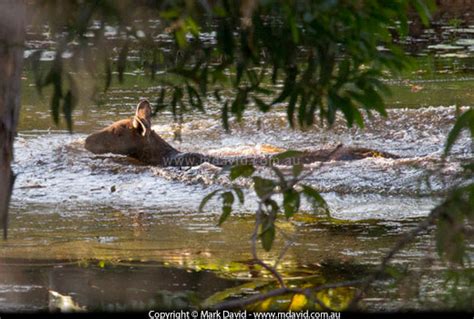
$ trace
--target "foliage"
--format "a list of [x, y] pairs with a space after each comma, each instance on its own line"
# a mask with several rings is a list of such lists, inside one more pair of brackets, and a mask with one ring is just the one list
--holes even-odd
[[[449, 261], [461, 265], [465, 263], [470, 263], [470, 252], [469, 240], [473, 238], [474, 216], [474, 184], [472, 181], [474, 167], [473, 163], [469, 163], [464, 166], [464, 179], [461, 185], [452, 190], [445, 202], [437, 208], [441, 210], [440, 216], [437, 222], [436, 234], [438, 253]], [[459, 116], [447, 139], [444, 156], [448, 156], [452, 148], [464, 129], [469, 130], [471, 138], [474, 140], [474, 109], [469, 109]]]
[[[329, 209], [325, 201], [315, 188], [300, 183], [306, 177], [302, 172], [302, 168], [301, 164], [297, 164], [292, 167], [292, 176], [285, 176], [280, 169], [270, 163], [270, 167], [274, 175], [273, 179], [260, 177], [255, 175], [255, 168], [250, 164], [232, 166], [229, 176], [231, 180], [235, 180], [239, 178], [251, 178], [253, 182], [253, 187], [258, 199], [258, 209], [256, 213], [256, 229], [259, 229], [258, 237], [260, 240], [263, 248], [268, 252], [271, 248], [277, 231], [276, 222], [280, 215], [284, 215], [287, 220], [292, 217], [299, 211], [302, 197], [306, 199], [312, 206], [314, 213], [324, 213], [329, 215]], [[232, 211], [232, 205], [234, 202], [234, 193], [239, 199], [240, 203], [244, 204], [244, 194], [239, 186], [233, 185], [229, 191], [224, 189], [214, 191], [205, 196], [201, 202], [199, 209], [202, 210], [210, 199], [220, 193], [222, 201], [222, 212], [218, 224], [220, 225], [228, 218]], [[275, 160], [279, 160], [292, 157], [299, 153], [295, 151], [288, 151], [279, 155]], [[281, 197], [281, 200], [276, 199]]]
[[[394, 35], [403, 36], [408, 32], [408, 8], [416, 10], [425, 24], [429, 21], [432, 1], [380, 0], [345, 1], [341, 0], [317, 0], [293, 1], [289, 0], [205, 1], [53, 1], [37, 0], [29, 4], [40, 25], [46, 21], [57, 45], [55, 59], [46, 69], [38, 63], [42, 52], [38, 51], [31, 56], [38, 91], [47, 86], [53, 87], [51, 102], [53, 119], [58, 123], [61, 112], [72, 131], [72, 112], [78, 101], [77, 85], [73, 74], [83, 69], [96, 78], [103, 78], [105, 91], [112, 84], [114, 69], [119, 81], [123, 81], [124, 72], [132, 65], [126, 58], [132, 53], [137, 54], [139, 66], [161, 85], [161, 91], [155, 102], [155, 112], [169, 107], [178, 121], [189, 108], [205, 112], [206, 99], [214, 99], [222, 104], [222, 125], [228, 130], [231, 115], [241, 120], [246, 109], [253, 106], [266, 113], [276, 105], [285, 104], [289, 125], [304, 127], [313, 125], [317, 119], [331, 125], [340, 112], [350, 126], [364, 127], [362, 112], [386, 114], [383, 98], [390, 92], [381, 80], [387, 72], [398, 73], [408, 66], [410, 61], [393, 41]], [[277, 229], [275, 222], [281, 214], [290, 219], [300, 208], [303, 196], [313, 205], [314, 210], [328, 212], [327, 206], [317, 190], [301, 183], [303, 166], [294, 164], [291, 176], [285, 176], [276, 166], [270, 166], [275, 178], [256, 177], [253, 165], [232, 167], [229, 178], [251, 178], [259, 201], [256, 216], [256, 234], [265, 250], [271, 249]], [[454, 263], [463, 264], [469, 255], [466, 240], [471, 238], [474, 206], [473, 164], [467, 164], [465, 170], [465, 183], [453, 190], [444, 203], [435, 209], [441, 212], [437, 220], [436, 238], [439, 254]], [[245, 199], [242, 189], [234, 185], [229, 189], [213, 191], [202, 200], [200, 211], [213, 196], [219, 195], [222, 201], [221, 225], [229, 217], [236, 199], [242, 204]], [[448, 138], [445, 151], [446, 157], [462, 130], [467, 128], [474, 138], [474, 112], [470, 110], [460, 116]], [[157, 42], [157, 36], [165, 34], [172, 38], [165, 51]], [[112, 41], [105, 36], [108, 26], [117, 27], [117, 35]], [[232, 98], [223, 98], [221, 91], [230, 87], [234, 93]], [[145, 22], [152, 18], [161, 20], [157, 28], [152, 28]], [[73, 58], [66, 62], [63, 57], [65, 51], [71, 51]]]
[[[163, 85], [155, 104], [157, 111], [169, 106], [177, 120], [188, 109], [205, 110], [205, 98], [214, 98], [222, 103], [222, 119], [226, 129], [231, 115], [240, 120], [246, 108], [254, 105], [266, 113], [276, 104], [285, 103], [290, 125], [310, 126], [318, 118], [332, 125], [338, 112], [342, 112], [349, 125], [364, 126], [361, 109], [370, 114], [374, 111], [386, 116], [383, 97], [389, 90], [381, 80], [385, 71], [397, 72], [408, 66], [409, 60], [398, 46], [393, 43], [393, 34], [405, 36], [408, 29], [407, 12], [411, 6], [419, 13], [423, 22], [428, 22], [432, 1], [385, 0], [343, 1], [318, 0], [314, 1], [267, 0], [229, 1], [158, 1], [34, 1], [32, 11], [37, 12], [37, 22], [47, 22], [57, 44], [56, 57], [48, 72], [42, 72], [38, 66], [39, 53], [32, 56], [36, 71], [37, 87], [52, 86], [54, 90], [51, 102], [53, 118], [57, 123], [61, 107], [70, 129], [72, 129], [71, 113], [78, 99], [72, 74], [82, 67], [96, 77], [101, 76], [96, 67], [103, 64], [105, 88], [109, 87], [112, 80], [112, 58], [120, 82], [128, 65], [127, 57], [132, 51], [138, 54], [140, 66], [153, 78], [161, 71], [166, 75], [155, 79]], [[164, 51], [156, 37], [164, 35], [173, 36], [170, 48]], [[109, 42], [104, 35], [109, 26], [117, 26], [117, 37]], [[232, 100], [222, 97], [220, 91], [230, 86], [235, 94]], [[73, 53], [72, 63], [63, 63], [63, 54], [67, 49]], [[151, 18], [159, 18], [160, 24], [154, 29], [146, 22]], [[65, 90], [62, 86], [63, 79], [69, 80], [70, 88]], [[277, 89], [274, 85], [282, 83], [282, 89]], [[173, 81], [173, 75], [181, 80]]]

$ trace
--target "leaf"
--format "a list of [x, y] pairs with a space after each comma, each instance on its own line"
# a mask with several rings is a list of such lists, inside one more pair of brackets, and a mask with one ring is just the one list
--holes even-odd
[[303, 155], [305, 153], [301, 151], [291, 150], [287, 150], [287, 151], [280, 153], [276, 155], [272, 156], [272, 159], [278, 160], [282, 160], [292, 158], [299, 157]]
[[200, 28], [193, 19], [192, 17], [187, 17], [185, 21], [187, 30], [194, 36], [197, 37], [199, 36]]
[[178, 45], [179, 48], [185, 48], [187, 45], [186, 34], [183, 28], [184, 27], [180, 27], [176, 29], [174, 33], [175, 40]]
[[307, 199], [311, 204], [315, 212], [319, 210], [319, 209], [323, 209], [326, 214], [329, 215], [329, 209], [327, 204], [323, 197], [320, 195], [318, 191], [311, 187], [310, 186], [302, 185], [303, 191], [302, 189], [302, 193], [306, 196]]
[[292, 172], [294, 177], [298, 177], [301, 173], [303, 171], [304, 167], [302, 164], [296, 164], [292, 166]]
[[272, 192], [275, 185], [274, 181], [267, 179], [262, 178], [258, 176], [254, 176], [256, 177], [253, 177], [254, 184], [254, 188], [257, 195], [262, 199]]
[[123, 83], [124, 79], [124, 73], [126, 68], [126, 64], [128, 53], [129, 47], [128, 42], [126, 42], [119, 52], [119, 54], [117, 62], [117, 66], [118, 78], [120, 83]]
[[203, 104], [201, 99], [198, 93], [195, 88], [190, 85], [188, 84], [190, 83], [186, 83], [189, 102], [193, 107], [201, 111], [202, 112], [204, 112]]
[[229, 124], [228, 105], [228, 101], [226, 101], [222, 109], [222, 121], [224, 129], [228, 132], [229, 130]]
[[286, 189], [287, 185], [287, 183], [285, 177], [281, 171], [281, 170], [276, 167], [272, 165], [271, 166], [272, 169], [279, 179], [280, 183], [280, 187], [283, 189]]
[[230, 57], [233, 55], [234, 49], [234, 38], [231, 26], [230, 25], [227, 21], [226, 19], [220, 19], [220, 22], [218, 26], [217, 31], [216, 37], [218, 45], [221, 51], [222, 52], [226, 55]]
[[201, 73], [199, 79], [199, 86], [201, 95], [204, 96], [207, 94], [208, 73], [208, 69], [207, 64], [201, 71]]
[[243, 89], [239, 89], [236, 97], [232, 104], [231, 108], [232, 114], [236, 114], [238, 121], [241, 121], [245, 108], [247, 101], [247, 99], [248, 91]]
[[56, 125], [59, 124], [60, 105], [61, 97], [62, 99], [62, 94], [59, 87], [56, 85], [55, 84], [53, 95], [51, 101], [51, 108], [52, 112], [53, 120]]
[[286, 218], [289, 218], [293, 216], [295, 212], [299, 211], [300, 203], [300, 194], [294, 190], [292, 189], [288, 191], [287, 191], [283, 194], [284, 198], [283, 202], [283, 206]]
[[455, 142], [464, 128], [469, 128], [471, 133], [471, 137], [474, 137], [474, 109], [470, 109], [464, 113], [456, 120], [455, 124], [449, 133], [448, 136], [444, 152], [444, 155], [447, 155], [450, 151]]
[[262, 244], [262, 248], [263, 247], [265, 251], [270, 251], [275, 238], [275, 228], [273, 223], [270, 225], [263, 225], [262, 223], [262, 229], [265, 229], [264, 231], [262, 230], [262, 232], [260, 236]]
[[270, 214], [270, 216], [266, 218], [275, 218], [275, 217], [279, 210], [279, 207], [276, 201], [272, 199], [266, 199], [264, 203], [265, 206]]
[[250, 177], [253, 173], [255, 170], [254, 166], [250, 164], [244, 164], [242, 165], [237, 165], [232, 167], [230, 171], [230, 179], [233, 180], [234, 180], [239, 177]]
[[369, 106], [379, 112], [382, 116], [386, 117], [388, 116], [385, 108], [385, 104], [382, 97], [381, 96], [377, 91], [371, 88], [366, 90], [366, 95], [370, 105]]
[[233, 187], [233, 189], [236, 194], [238, 198], [240, 203], [243, 204], [244, 204], [244, 200], [245, 200], [243, 191], [238, 187]]
[[307, 93], [303, 91], [302, 90], [301, 95], [300, 102], [298, 110], [298, 122], [301, 127], [309, 126], [312, 122], [312, 120], [314, 116], [314, 114], [307, 114], [307, 108], [306, 108], [308, 100], [309, 98]]
[[260, 99], [256, 97], [253, 97], [254, 100], [258, 107], [259, 107], [260, 111], [264, 112], [268, 112], [270, 109], [271, 105], [267, 104]]
[[295, 108], [298, 96], [298, 92], [296, 89], [292, 94], [287, 106], [287, 118], [291, 127], [293, 128], [294, 126], [294, 116]]
[[75, 106], [75, 99], [72, 94], [71, 90], [68, 90], [63, 100], [63, 112], [69, 132], [72, 132], [72, 113]]
[[428, 26], [431, 18], [431, 13], [429, 8], [425, 2], [425, 0], [415, 0], [412, 2], [424, 26]]
[[298, 71], [296, 66], [292, 66], [294, 67], [289, 67], [286, 72], [287, 76], [286, 75], [284, 86], [282, 91], [278, 97], [272, 102], [272, 104], [276, 104], [282, 102], [289, 96], [296, 91], [295, 88], [295, 83]]
[[215, 89], [213, 94], [215, 99], [217, 100], [215, 101], [221, 102], [222, 98], [221, 97], [220, 90], [216, 89]]
[[201, 202], [198, 209], [199, 212], [203, 212], [203, 209], [209, 200], [217, 194], [220, 190], [215, 190], [204, 197]]
[[219, 226], [230, 216], [232, 209], [232, 205], [234, 201], [234, 195], [230, 192], [226, 192], [221, 195], [223, 199], [222, 213], [219, 219], [218, 226]]

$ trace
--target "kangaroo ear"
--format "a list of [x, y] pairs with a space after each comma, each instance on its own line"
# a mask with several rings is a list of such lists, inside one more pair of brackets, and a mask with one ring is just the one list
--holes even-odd
[[148, 100], [144, 99], [138, 103], [135, 116], [139, 117], [140, 119], [144, 119], [149, 122], [150, 122], [152, 113], [151, 106]]
[[147, 134], [151, 129], [151, 108], [150, 103], [146, 100], [141, 100], [138, 104], [137, 106], [135, 115], [133, 119], [133, 127], [139, 131], [142, 136], [146, 136]]

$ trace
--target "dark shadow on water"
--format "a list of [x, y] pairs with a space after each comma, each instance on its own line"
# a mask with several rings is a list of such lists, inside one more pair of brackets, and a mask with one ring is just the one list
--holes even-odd
[[212, 271], [196, 271], [169, 267], [156, 263], [132, 263], [125, 265], [103, 265], [99, 262], [89, 263], [71, 262], [52, 260], [30, 260], [0, 259], [0, 311], [40, 311], [55, 310], [61, 306], [62, 301], [51, 294], [50, 290], [65, 296], [71, 296], [74, 302], [90, 311], [97, 310], [110, 310], [114, 311], [127, 310], [138, 310], [188, 308], [218, 291], [230, 288], [239, 285], [242, 281], [226, 279], [218, 277]]

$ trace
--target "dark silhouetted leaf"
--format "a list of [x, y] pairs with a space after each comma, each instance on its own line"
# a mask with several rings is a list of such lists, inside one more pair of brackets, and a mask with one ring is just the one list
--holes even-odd
[[474, 137], [474, 109], [470, 109], [462, 114], [456, 121], [454, 126], [449, 133], [445, 147], [444, 154], [447, 155], [450, 151], [461, 132], [465, 128], [470, 129], [471, 137]]
[[303, 170], [304, 166], [301, 164], [296, 164], [292, 166], [292, 172], [294, 177], [298, 177], [301, 173]]
[[292, 189], [287, 191], [283, 194], [284, 198], [283, 202], [283, 206], [286, 218], [289, 218], [293, 216], [295, 212], [299, 211], [300, 203], [300, 194]]
[[243, 204], [245, 199], [243, 191], [238, 187], [234, 187], [232, 188], [236, 194], [238, 198], [240, 203]]
[[265, 198], [268, 194], [272, 192], [275, 185], [275, 183], [271, 180], [266, 179], [256, 176], [254, 177], [253, 178], [255, 191], [257, 194], [261, 199]]
[[128, 54], [129, 46], [128, 42], [126, 42], [121, 49], [118, 56], [117, 65], [118, 78], [120, 83], [123, 83], [124, 78], [124, 74], [126, 67], [127, 58]]
[[275, 237], [275, 228], [273, 224], [269, 225], [265, 225], [267, 226], [262, 225], [262, 232], [260, 236], [262, 244], [262, 248], [263, 247], [265, 251], [270, 251], [274, 241]]
[[243, 164], [245, 165], [237, 165], [232, 167], [230, 171], [230, 179], [233, 180], [234, 180], [239, 177], [250, 177], [253, 173], [255, 171], [255, 167], [254, 169], [253, 165], [247, 164]]
[[222, 118], [223, 126], [226, 131], [229, 131], [229, 122], [228, 105], [228, 101], [226, 101], [222, 109]]
[[203, 210], [203, 209], [209, 200], [215, 196], [220, 190], [216, 190], [206, 195], [202, 200], [198, 209], [199, 212], [202, 212]]
[[282, 160], [299, 157], [303, 155], [305, 153], [301, 151], [292, 150], [288, 150], [286, 151], [273, 156], [272, 158], [276, 160]]
[[313, 207], [314, 211], [322, 210], [327, 214], [329, 215], [329, 209], [326, 202], [323, 198], [319, 193], [318, 191], [311, 187], [310, 186], [302, 185], [302, 189], [303, 188], [302, 192]]
[[234, 197], [232, 193], [230, 192], [226, 192], [221, 195], [223, 200], [222, 213], [219, 219], [218, 226], [222, 225], [222, 224], [230, 215], [232, 211], [232, 205], [234, 201]]

